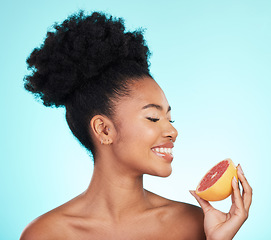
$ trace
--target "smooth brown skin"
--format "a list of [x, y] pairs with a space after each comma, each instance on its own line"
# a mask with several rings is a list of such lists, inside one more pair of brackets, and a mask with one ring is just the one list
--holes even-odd
[[[151, 148], [171, 141], [175, 143], [177, 132], [170, 122], [171, 118], [167, 100], [162, 90], [153, 79], [146, 77], [133, 83], [130, 88], [131, 92], [130, 97], [123, 97], [116, 103], [114, 120], [98, 114], [92, 118], [90, 124], [90, 133], [94, 141], [97, 151], [92, 179], [87, 190], [75, 198], [36, 219], [28, 225], [22, 233], [21, 240], [49, 240], [53, 239], [78, 240], [86, 240], [90, 239], [101, 240], [133, 240], [140, 239], [157, 240], [162, 239], [173, 240], [192, 239], [198, 240], [205, 239], [205, 231], [209, 239], [231, 239], [245, 220], [244, 211], [248, 212], [251, 201], [248, 184], [244, 178], [238, 174], [245, 191], [242, 198], [237, 185], [233, 183], [234, 191], [233, 199], [235, 202], [232, 207], [231, 218], [210, 207], [209, 203], [195, 196], [205, 212], [205, 220], [201, 209], [193, 205], [169, 200], [143, 189], [143, 173], [163, 177], [169, 176], [172, 170], [171, 163], [153, 153]], [[156, 104], [161, 106], [162, 110], [152, 107], [141, 109], [148, 104]], [[149, 121], [150, 118], [160, 118], [157, 122]], [[235, 223], [239, 226], [236, 231]], [[220, 238], [220, 233], [225, 238]], [[229, 218], [225, 224], [225, 218]]]

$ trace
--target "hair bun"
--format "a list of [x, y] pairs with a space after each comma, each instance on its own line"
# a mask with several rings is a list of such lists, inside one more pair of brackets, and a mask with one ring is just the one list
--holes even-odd
[[142, 30], [138, 30], [133, 32], [125, 32], [124, 22], [121, 18], [116, 19], [111, 16], [108, 17], [102, 13], [95, 12], [90, 15], [86, 15], [81, 10], [79, 13], [72, 15], [60, 24], [55, 24], [52, 31], [49, 31], [44, 42], [39, 48], [35, 48], [27, 60], [28, 69], [32, 72], [25, 77], [25, 88], [33, 93], [42, 99], [44, 105], [49, 106], [65, 106], [66, 98], [83, 85], [90, 82], [97, 81], [97, 76], [103, 73], [109, 67], [119, 62], [133, 61], [143, 67], [148, 68], [148, 58], [150, 54], [143, 37]]

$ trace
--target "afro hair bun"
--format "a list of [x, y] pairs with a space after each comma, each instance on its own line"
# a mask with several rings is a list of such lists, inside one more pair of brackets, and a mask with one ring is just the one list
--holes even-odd
[[64, 106], [69, 96], [86, 84], [99, 81], [99, 76], [103, 74], [109, 68], [117, 64], [125, 64], [125, 62], [132, 62], [145, 69], [149, 69], [149, 64], [148, 60], [150, 53], [148, 48], [145, 43], [141, 29], [131, 32], [125, 32], [124, 22], [121, 18], [117, 19], [95, 11], [91, 15], [87, 15], [82, 11], [70, 16], [60, 24], [55, 24], [52, 30], [48, 31], [44, 42], [39, 48], [35, 48], [27, 60], [28, 67], [30, 74], [25, 77], [25, 88], [40, 98], [45, 106]]

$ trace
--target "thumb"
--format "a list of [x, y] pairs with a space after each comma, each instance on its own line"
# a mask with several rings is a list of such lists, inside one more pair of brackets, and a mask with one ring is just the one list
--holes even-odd
[[199, 197], [194, 190], [190, 190], [189, 192], [190, 192], [192, 196], [194, 196], [197, 201], [201, 207], [204, 213], [204, 214], [212, 209], [213, 209], [212, 205], [207, 201]]

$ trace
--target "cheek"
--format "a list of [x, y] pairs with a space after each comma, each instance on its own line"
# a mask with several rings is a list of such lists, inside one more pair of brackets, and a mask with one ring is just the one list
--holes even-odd
[[136, 122], [131, 122], [130, 124], [125, 127], [121, 134], [122, 140], [126, 144], [136, 144], [137, 146], [146, 145], [152, 146], [157, 140], [158, 135], [159, 137], [159, 129], [153, 125], [149, 124], [140, 124]]
[[126, 167], [126, 168], [136, 172], [136, 174], [148, 174], [157, 176], [166, 177], [170, 175], [172, 169], [170, 164], [156, 164], [159, 163], [153, 154], [151, 148], [157, 144], [160, 136], [161, 136], [161, 130], [158, 125], [150, 123], [142, 124], [141, 125], [137, 122], [133, 121], [128, 124], [122, 124], [122, 128], [119, 129], [118, 136], [117, 140], [114, 146], [114, 154], [119, 164]]
[[159, 128], [153, 124], [144, 123], [135, 121], [132, 121], [128, 123], [123, 123], [119, 129], [115, 143], [116, 151], [121, 152], [122, 156], [130, 157], [137, 156], [144, 154], [149, 154], [150, 148], [154, 146], [157, 142], [159, 135]]

